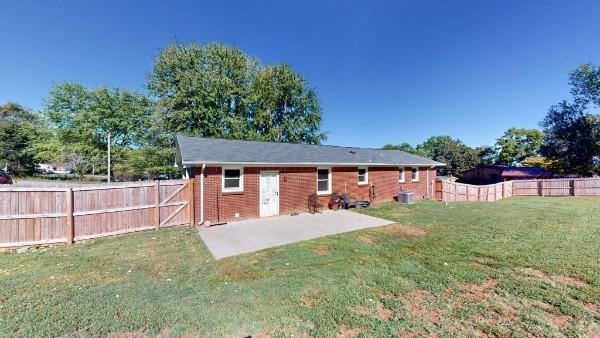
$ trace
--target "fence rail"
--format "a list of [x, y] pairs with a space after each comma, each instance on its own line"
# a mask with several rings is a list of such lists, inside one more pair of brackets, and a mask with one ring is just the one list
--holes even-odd
[[506, 197], [517, 196], [600, 196], [600, 178], [576, 178], [572, 179], [552, 179], [530, 180], [518, 180], [503, 182], [495, 184], [479, 186], [441, 180], [436, 181], [436, 199], [444, 201], [496, 201]]
[[0, 248], [59, 243], [114, 235], [163, 227], [193, 223], [193, 182], [189, 180], [174, 180], [124, 184], [102, 185], [89, 185], [77, 187], [62, 187], [44, 188], [26, 187], [0, 188]]

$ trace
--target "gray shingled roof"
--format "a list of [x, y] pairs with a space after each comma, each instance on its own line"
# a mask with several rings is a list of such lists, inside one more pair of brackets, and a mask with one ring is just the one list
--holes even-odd
[[316, 145], [237, 140], [231, 140], [177, 135], [177, 164], [189, 166], [203, 164], [276, 164], [331, 165], [335, 164], [346, 165], [414, 165], [441, 166], [445, 164], [397, 150], [383, 150], [379, 149]]

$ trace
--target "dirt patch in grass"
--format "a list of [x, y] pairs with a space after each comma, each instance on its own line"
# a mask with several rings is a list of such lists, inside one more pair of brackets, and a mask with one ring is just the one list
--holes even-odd
[[565, 315], [561, 315], [557, 314], [547, 313], [547, 316], [551, 324], [561, 330], [565, 330], [571, 326], [571, 317]]
[[202, 337], [199, 334], [191, 332], [187, 333], [185, 333], [185, 334], [180, 337], [182, 338], [197, 338]]
[[423, 329], [417, 328], [400, 328], [397, 333], [398, 337], [402, 337], [403, 338], [408, 337], [412, 338], [415, 337], [436, 338], [440, 336], [437, 333], [433, 332], [428, 332]]
[[224, 261], [220, 266], [219, 273], [224, 279], [234, 281], [249, 281], [254, 280], [258, 278], [258, 273], [253, 271], [248, 270], [234, 264], [228, 261]]
[[427, 235], [428, 231], [424, 229], [415, 227], [414, 226], [406, 225], [395, 224], [381, 229], [383, 231], [404, 237], [422, 237]]
[[312, 249], [313, 252], [319, 255], [328, 255], [330, 252], [329, 248], [325, 247], [319, 247]]
[[113, 334], [108, 335], [109, 338], [137, 338], [146, 337], [146, 336], [143, 331], [127, 331], [125, 332], [121, 332]]
[[337, 338], [353, 338], [358, 336], [363, 330], [362, 328], [352, 328], [345, 325], [343, 325], [340, 330], [340, 331], [337, 336]]
[[519, 268], [518, 271], [528, 276], [535, 277], [540, 279], [544, 279], [548, 277], [547, 276], [546, 273], [540, 270], [535, 269], [531, 268]]
[[372, 310], [368, 307], [362, 306], [352, 306], [351, 309], [354, 312], [361, 315], [368, 316], [372, 314]]
[[583, 287], [587, 286], [587, 283], [581, 279], [580, 278], [567, 276], [558, 275], [556, 276], [551, 276], [551, 279], [556, 282], [569, 286], [576, 287]]
[[489, 306], [491, 303], [489, 299], [491, 296], [495, 296], [496, 294], [492, 289], [497, 285], [498, 281], [494, 279], [490, 279], [480, 284], [460, 284], [458, 287], [465, 291], [459, 296], [462, 298], [479, 300], [487, 306]]
[[256, 335], [252, 336], [249, 337], [262, 338], [269, 338], [272, 336], [265, 332], [258, 332]]
[[584, 305], [583, 306], [585, 310], [592, 314], [598, 314], [599, 306], [598, 304], [592, 302], [584, 303]]
[[357, 238], [362, 242], [366, 244], [371, 244], [376, 243], [376, 241], [373, 237], [366, 235], [362, 235]]
[[468, 283], [460, 284], [455, 287], [444, 290], [441, 294], [435, 295], [428, 291], [422, 290], [416, 290], [404, 295], [394, 297], [400, 300], [404, 305], [405, 310], [397, 316], [403, 318], [417, 325], [417, 329], [403, 328], [397, 333], [401, 336], [421, 336], [428, 337], [440, 335], [461, 336], [472, 336], [487, 337], [489, 332], [502, 336], [513, 334], [522, 335], [536, 335], [521, 320], [518, 314], [524, 304], [506, 298], [498, 294], [495, 289], [499, 281], [495, 279], [489, 279], [479, 283]]
[[431, 304], [435, 302], [435, 299], [430, 292], [422, 290], [415, 290], [399, 298], [406, 306], [407, 313], [405, 314], [412, 320], [418, 322], [422, 322], [434, 324], [438, 324], [440, 320], [440, 313], [437, 312]]
[[351, 310], [356, 313], [365, 316], [372, 316], [376, 317], [380, 320], [384, 321], [388, 321], [393, 315], [393, 311], [384, 307], [383, 303], [378, 302], [375, 308], [363, 306], [351, 306]]
[[471, 265], [478, 267], [482, 267], [486, 266], [488, 267], [492, 267], [495, 262], [494, 260], [486, 257], [475, 258], [471, 263]]
[[320, 288], [313, 288], [308, 291], [303, 297], [302, 295], [302, 301], [303, 305], [307, 307], [312, 308], [318, 304], [319, 302], [320, 295], [323, 293], [324, 289]]
[[527, 276], [532, 277], [539, 280], [550, 283], [555, 282], [563, 285], [580, 288], [588, 285], [585, 281], [579, 278], [570, 276], [556, 275], [549, 275], [544, 272], [543, 271], [531, 268], [518, 268], [517, 271]]
[[377, 308], [377, 316], [380, 320], [385, 321], [389, 321], [393, 314], [393, 311], [384, 307], [383, 304], [379, 304], [379, 305]]

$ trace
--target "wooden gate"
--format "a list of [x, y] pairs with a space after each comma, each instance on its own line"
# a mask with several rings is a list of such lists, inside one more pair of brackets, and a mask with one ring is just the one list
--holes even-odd
[[174, 180], [166, 181], [144, 182], [81, 186], [70, 188], [61, 187], [57, 188], [0, 188], [0, 247], [13, 247], [64, 242], [71, 243], [75, 240], [89, 239], [151, 229], [193, 223], [193, 180]]

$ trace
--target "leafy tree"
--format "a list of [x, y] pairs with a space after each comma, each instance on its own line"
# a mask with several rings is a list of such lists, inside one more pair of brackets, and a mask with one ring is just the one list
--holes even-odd
[[560, 173], [575, 173], [585, 176], [590, 176], [600, 172], [599, 160], [600, 154], [600, 116], [588, 113], [582, 105], [575, 103], [571, 104], [564, 101], [552, 107], [541, 124], [544, 129], [546, 136], [541, 152], [543, 156], [556, 163]]
[[244, 117], [247, 112], [248, 92], [254, 75], [258, 70], [258, 61], [244, 54], [240, 49], [219, 44], [198, 45], [194, 43], [189, 45], [173, 44], [164, 49], [155, 61], [153, 70], [148, 77], [148, 87], [151, 93], [158, 98], [158, 111], [167, 129], [174, 133], [179, 132], [210, 137], [223, 137], [242, 138], [247, 135], [248, 126]]
[[541, 146], [544, 139], [544, 135], [539, 129], [510, 128], [500, 137], [496, 140], [496, 149], [498, 153], [498, 163], [506, 165], [518, 165], [522, 163], [522, 161], [529, 157], [539, 156]]
[[322, 115], [318, 98], [314, 90], [309, 89], [306, 82], [287, 65], [263, 66], [254, 58], [247, 55], [237, 48], [217, 43], [203, 45], [193, 44], [175, 44], [168, 46], [156, 59], [153, 70], [148, 77], [148, 88], [157, 100], [157, 112], [163, 122], [165, 129], [173, 135], [177, 133], [214, 137], [307, 143], [319, 143], [326, 138], [320, 130]]
[[250, 89], [249, 97], [250, 121], [252, 135], [251, 138], [268, 141], [319, 144], [325, 137], [324, 133], [320, 132], [320, 128], [322, 117], [319, 101], [315, 92], [308, 88], [306, 81], [288, 65], [267, 66], [260, 70], [254, 79]]
[[[104, 158], [102, 153], [109, 150], [109, 144], [118, 147], [136, 147], [141, 145], [148, 134], [148, 122], [151, 118], [152, 112], [152, 105], [149, 99], [140, 94], [126, 90], [118, 89], [99, 88], [90, 90], [78, 84], [72, 83], [62, 83], [52, 88], [49, 98], [46, 103], [46, 116], [55, 129], [59, 142], [63, 144], [63, 152], [70, 154], [74, 153], [82, 156], [89, 162], [93, 163], [92, 169], [96, 170], [99, 159]], [[110, 152], [105, 158], [110, 158]]]
[[495, 164], [497, 161], [497, 153], [495, 149], [493, 147], [489, 146], [481, 146], [474, 149], [477, 154], [480, 161], [480, 164]]
[[417, 149], [423, 152], [426, 156], [438, 161], [446, 164], [446, 167], [440, 167], [438, 171], [441, 175], [448, 175], [459, 176], [461, 172], [472, 168], [478, 165], [481, 161], [479, 157], [479, 153], [474, 149], [466, 145], [461, 141], [457, 139], [453, 139], [449, 136], [436, 136], [428, 138], [424, 143], [418, 145]]
[[0, 106], [0, 167], [7, 165], [10, 171], [16, 175], [25, 175], [32, 174], [35, 168], [35, 161], [33, 155], [28, 150], [32, 143], [38, 136], [39, 131], [42, 129], [38, 115], [30, 111], [15, 103], [10, 102]]
[[593, 104], [597, 107], [600, 106], [600, 67], [590, 63], [580, 65], [580, 66], [571, 72], [569, 82], [571, 86], [571, 93], [575, 99], [576, 102], [583, 105]]
[[119, 159], [115, 167], [115, 177], [124, 180], [137, 180], [144, 179], [153, 180], [158, 174], [165, 174], [170, 177], [174, 177], [179, 174], [180, 169], [174, 166], [174, 162], [175, 152], [173, 148], [165, 148], [148, 146], [136, 149], [130, 149], [126, 148], [120, 149], [117, 155]]
[[51, 88], [48, 99], [45, 102], [44, 115], [50, 125], [52, 131], [56, 138], [54, 144], [48, 144], [46, 150], [49, 156], [54, 153], [53, 157], [60, 157], [63, 162], [67, 154], [72, 153], [81, 154], [87, 158], [91, 158], [106, 150], [96, 137], [95, 132], [90, 121], [95, 120], [91, 109], [92, 101], [92, 92], [78, 83], [59, 83]]
[[570, 73], [571, 92], [574, 98], [572, 103], [565, 101], [551, 107], [541, 124], [546, 135], [541, 151], [542, 155], [557, 165], [560, 172], [567, 173], [575, 173], [585, 176], [589, 176], [600, 173], [600, 115], [597, 111], [600, 107], [600, 67], [590, 64], [583, 64]]
[[422, 156], [427, 156], [423, 151], [419, 150], [408, 143], [404, 142], [406, 143], [396, 144], [387, 144], [382, 147], [382, 149], [389, 150], [398, 150], [417, 155]]

